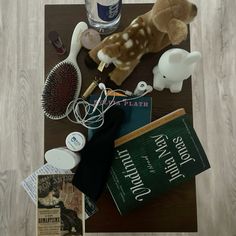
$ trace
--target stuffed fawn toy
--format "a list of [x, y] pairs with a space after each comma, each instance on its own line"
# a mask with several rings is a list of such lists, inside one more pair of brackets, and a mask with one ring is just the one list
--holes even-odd
[[101, 62], [108, 64], [113, 63], [116, 67], [110, 74], [110, 79], [118, 85], [121, 85], [124, 80], [128, 77], [140, 61], [141, 57], [146, 53], [159, 51], [170, 44], [175, 45], [180, 43], [186, 39], [188, 33], [187, 24], [190, 23], [197, 14], [197, 7], [193, 4], [186, 0], [157, 0], [150, 11], [134, 19], [128, 27], [122, 32], [116, 33], [105, 38], [102, 42], [89, 52], [89, 56], [98, 64]]

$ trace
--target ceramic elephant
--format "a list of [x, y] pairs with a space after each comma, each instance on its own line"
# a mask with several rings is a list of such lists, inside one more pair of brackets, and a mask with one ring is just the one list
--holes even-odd
[[187, 51], [179, 48], [175, 48], [166, 51], [161, 57], [157, 65], [153, 69], [154, 78], [153, 81], [153, 85], [154, 89], [161, 91], [165, 88], [169, 88], [172, 93], [179, 93], [182, 89], [183, 81], [189, 78], [193, 72], [196, 63], [200, 60], [201, 56], [200, 52], [195, 51], [190, 53]]

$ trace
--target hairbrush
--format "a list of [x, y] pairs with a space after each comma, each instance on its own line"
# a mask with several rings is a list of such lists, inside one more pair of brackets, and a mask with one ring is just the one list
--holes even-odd
[[42, 98], [42, 107], [46, 116], [51, 119], [61, 119], [65, 117], [72, 111], [72, 107], [67, 109], [69, 103], [74, 100], [77, 99], [80, 93], [82, 81], [81, 73], [76, 60], [78, 54], [81, 48], [81, 35], [88, 27], [85, 22], [79, 22], [76, 26], [73, 32], [71, 41], [70, 52], [67, 58], [56, 65], [49, 73], [46, 79], [43, 91]]

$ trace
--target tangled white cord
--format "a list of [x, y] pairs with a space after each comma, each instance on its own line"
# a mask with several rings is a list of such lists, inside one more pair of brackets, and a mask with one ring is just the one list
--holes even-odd
[[[104, 116], [107, 111], [112, 107], [118, 104], [119, 103], [134, 100], [139, 98], [147, 94], [150, 90], [147, 91], [141, 95], [136, 97], [127, 98], [127, 97], [116, 102], [115, 101], [115, 93], [117, 92], [121, 92], [126, 95], [131, 93], [129, 91], [125, 91], [120, 89], [113, 90], [109, 88], [106, 88], [102, 90], [100, 95], [96, 103], [92, 104], [86, 101], [81, 98], [71, 101], [67, 108], [66, 115], [67, 113], [67, 118], [73, 123], [82, 125], [87, 128], [90, 129], [95, 129], [99, 128], [103, 125], [104, 121]], [[71, 112], [69, 112], [72, 106], [72, 108], [74, 119], [71, 118], [69, 114]], [[110, 98], [108, 103], [108, 95], [106, 94], [110, 94], [109, 96]]]

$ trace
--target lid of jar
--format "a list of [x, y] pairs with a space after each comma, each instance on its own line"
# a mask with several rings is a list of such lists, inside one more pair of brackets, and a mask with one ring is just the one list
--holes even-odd
[[72, 151], [78, 151], [82, 150], [85, 145], [86, 141], [85, 136], [80, 132], [74, 132], [70, 133], [66, 138], [66, 141], [65, 142], [68, 149]]

